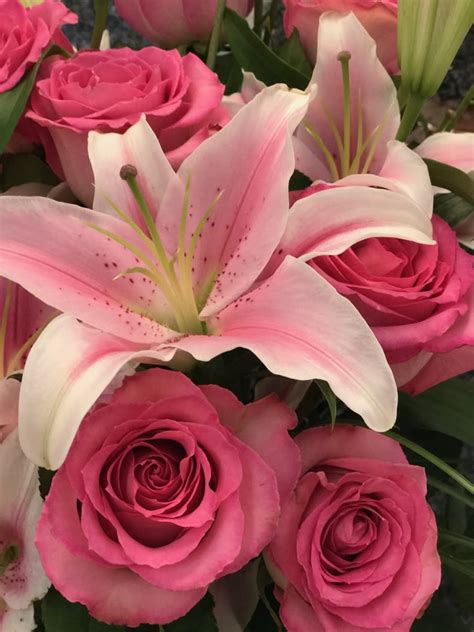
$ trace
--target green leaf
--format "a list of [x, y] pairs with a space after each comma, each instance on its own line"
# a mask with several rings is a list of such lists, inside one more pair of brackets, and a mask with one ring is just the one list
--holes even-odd
[[215, 70], [220, 80], [225, 86], [225, 94], [229, 95], [240, 91], [243, 79], [243, 75], [240, 66], [231, 52], [224, 54], [220, 54], [217, 56]]
[[267, 85], [272, 85], [276, 83], [285, 83], [289, 86], [303, 90], [307, 87], [310, 77], [292, 66], [266, 46], [256, 33], [252, 31], [246, 20], [230, 9], [226, 9], [224, 17], [224, 27], [227, 40], [237, 61], [243, 69], [252, 72]]
[[423, 615], [421, 619], [417, 619], [412, 623], [411, 632], [434, 632], [438, 631], [453, 632], [470, 632], [470, 626], [464, 623], [459, 616], [453, 616], [453, 611], [446, 607], [446, 602], [441, 596], [435, 593], [432, 601]]
[[415, 453], [442, 471], [455, 481], [469, 493], [474, 495], [474, 484], [454, 468], [437, 456], [416, 443], [394, 432], [390, 431], [385, 434], [396, 440], [402, 445]]
[[474, 212], [474, 206], [461, 197], [452, 193], [437, 194], [434, 199], [434, 213], [447, 222], [450, 226], [454, 228]]
[[186, 615], [182, 618], [170, 624], [163, 626], [166, 632], [192, 632], [196, 631], [203, 632], [219, 632], [213, 611], [214, 601], [211, 594], [207, 593], [205, 597]]
[[82, 605], [75, 603], [70, 603], [65, 599], [52, 587], [42, 602], [42, 613], [43, 621], [46, 632], [62, 632], [66, 630], [69, 632], [83, 632], [87, 629], [89, 617], [87, 610]]
[[34, 154], [4, 154], [0, 159], [1, 170], [0, 179], [1, 188], [5, 191], [12, 187], [32, 182], [53, 185], [59, 184], [59, 180], [47, 164]]
[[0, 154], [3, 152], [14, 131], [17, 124], [27, 104], [30, 94], [32, 90], [41, 64], [46, 57], [52, 54], [64, 54], [70, 56], [67, 52], [55, 45], [53, 45], [43, 52], [40, 58], [32, 68], [28, 71], [20, 82], [10, 90], [0, 94]]
[[50, 470], [45, 469], [40, 467], [39, 470], [39, 483], [41, 498], [45, 499], [49, 492], [55, 472]]
[[438, 545], [441, 547], [449, 546], [450, 547], [461, 547], [469, 549], [474, 552], [474, 539], [467, 536], [444, 529], [438, 527]]
[[428, 476], [427, 479], [428, 485], [433, 488], [446, 494], [452, 498], [469, 507], [474, 509], [474, 500], [464, 493], [453, 486], [432, 476]]
[[326, 381], [320, 380], [315, 380], [315, 381], [322, 393], [328, 405], [331, 417], [331, 425], [333, 429], [336, 423], [337, 409], [337, 399], [335, 395]]
[[424, 160], [427, 166], [432, 184], [439, 187], [446, 189], [466, 200], [472, 206], [474, 206], [474, 179], [468, 174], [461, 170], [444, 163], [425, 158]]
[[403, 393], [399, 393], [398, 417], [405, 420], [411, 424], [448, 435], [470, 445], [474, 445], [474, 425], [472, 419], [472, 415], [474, 396], [474, 388], [471, 382], [458, 379], [452, 379], [436, 386], [415, 397]]
[[472, 561], [468, 562], [453, 555], [445, 553], [441, 553], [440, 556], [442, 563], [449, 568], [458, 571], [463, 574], [472, 579], [474, 579], [474, 564]]
[[91, 618], [86, 608], [82, 605], [78, 603], [72, 603], [68, 601], [57, 591], [52, 587], [42, 602], [42, 616], [45, 632], [125, 632], [125, 628], [122, 626], [109, 625], [95, 620]]
[[285, 61], [292, 67], [300, 71], [304, 76], [311, 76], [313, 68], [307, 58], [304, 50], [302, 46], [299, 34], [298, 29], [294, 29], [291, 35], [277, 51], [278, 56]]
[[3, 152], [25, 108], [36, 79], [37, 74], [42, 61], [42, 57], [15, 87], [10, 90], [0, 94], [0, 154]]
[[297, 170], [295, 170], [291, 177], [289, 185], [289, 191], [297, 191], [305, 189], [311, 186], [312, 182], [309, 178], [302, 173]]

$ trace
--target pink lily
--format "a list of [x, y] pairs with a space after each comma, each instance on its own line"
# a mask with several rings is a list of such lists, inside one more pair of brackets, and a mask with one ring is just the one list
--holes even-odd
[[308, 89], [317, 88], [315, 97], [310, 103], [305, 117], [295, 134], [296, 168], [316, 183], [293, 206], [289, 222], [280, 247], [282, 256], [289, 254], [306, 259], [329, 253], [338, 254], [358, 241], [371, 237], [391, 236], [423, 243], [432, 243], [431, 217], [433, 198], [427, 169], [420, 157], [404, 144], [394, 140], [401, 119], [394, 84], [376, 55], [376, 44], [353, 14], [324, 13], [320, 20], [317, 61]]
[[67, 313], [52, 321], [35, 344], [26, 364], [20, 399], [20, 433], [23, 449], [34, 462], [54, 469], [62, 463], [82, 418], [119, 370], [128, 362], [144, 360], [170, 361], [179, 350], [205, 362], [224, 352], [241, 346], [255, 353], [272, 373], [300, 380], [320, 378], [329, 382], [337, 395], [364, 418], [369, 426], [382, 431], [394, 425], [397, 389], [382, 350], [358, 312], [310, 267], [289, 256], [269, 279], [255, 283], [282, 237], [288, 218], [288, 181], [294, 169], [291, 135], [307, 110], [309, 95], [277, 85], [262, 92], [222, 130], [206, 141], [174, 173], [149, 126], [143, 120], [123, 134], [91, 134], [88, 148], [97, 187], [93, 211], [43, 198], [0, 198], [0, 272], [13, 279], [51, 305]]
[[47, 591], [50, 583], [43, 570], [39, 556], [34, 543], [36, 525], [41, 511], [42, 503], [39, 490], [37, 467], [27, 459], [20, 448], [17, 428], [0, 443], [0, 632], [30, 632], [36, 628], [32, 600], [42, 598]]
[[[441, 132], [432, 135], [424, 140], [415, 150], [421, 157], [435, 160], [447, 164], [470, 174], [474, 173], [474, 134], [467, 132], [463, 133]], [[474, 250], [474, 213], [471, 213], [468, 217], [456, 225], [455, 229], [460, 243]], [[447, 192], [446, 190], [434, 187], [434, 193], [440, 193]]]
[[40, 301], [21, 287], [5, 278], [0, 277], [0, 381], [12, 374], [22, 370], [25, 362], [26, 354], [40, 334], [45, 325], [55, 314], [55, 310]]
[[26, 355], [46, 324], [55, 314], [55, 310], [44, 304], [18, 285], [0, 276], [0, 442], [17, 426], [18, 418], [18, 403], [20, 388], [20, 383], [15, 379], [6, 379], [10, 376], [21, 371], [25, 362]]

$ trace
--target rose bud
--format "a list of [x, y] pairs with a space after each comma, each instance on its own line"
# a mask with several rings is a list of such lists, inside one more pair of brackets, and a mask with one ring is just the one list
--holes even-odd
[[[192, 43], [196, 41], [208, 41], [213, 25], [217, 7], [217, 0], [166, 0], [115, 0], [115, 5], [118, 13], [132, 28], [149, 40], [166, 48], [171, 48]], [[227, 0], [226, 6], [244, 16], [248, 15], [253, 7], [254, 0]]]
[[364, 27], [377, 44], [377, 56], [390, 73], [396, 74], [398, 69], [397, 58], [397, 0], [284, 0], [285, 7], [284, 20], [285, 35], [290, 36], [294, 29], [297, 28], [304, 49], [308, 57], [314, 63], [316, 59], [316, 55], [319, 18], [324, 12], [331, 11], [339, 13], [353, 12]]

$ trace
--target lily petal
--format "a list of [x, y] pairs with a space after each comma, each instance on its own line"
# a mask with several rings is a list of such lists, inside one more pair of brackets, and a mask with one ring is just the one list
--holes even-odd
[[355, 186], [330, 188], [298, 200], [292, 207], [288, 224], [274, 260], [278, 261], [288, 254], [308, 260], [316, 256], [339, 254], [357, 242], [372, 237], [394, 237], [432, 245], [432, 224], [430, 219], [400, 193], [376, 188]]
[[94, 174], [95, 184], [94, 209], [109, 214], [115, 214], [107, 199], [111, 200], [140, 226], [145, 229], [144, 221], [128, 184], [120, 178], [120, 168], [125, 165], [134, 165], [138, 171], [137, 182], [153, 216], [156, 217], [166, 188], [173, 179], [177, 177], [164, 153], [156, 136], [143, 115], [141, 120], [122, 134], [113, 133], [103, 134], [92, 131], [88, 137], [88, 152]]
[[474, 170], [474, 137], [473, 133], [467, 133], [439, 132], [425, 139], [415, 150], [421, 157], [435, 160], [457, 168], [468, 173]]
[[[387, 142], [395, 137], [400, 119], [395, 87], [388, 74], [377, 57], [375, 42], [352, 13], [342, 15], [334, 12], [329, 12], [322, 15], [319, 22], [317, 62], [309, 85], [316, 84], [318, 88], [317, 95], [310, 105], [304, 122], [318, 133], [331, 154], [336, 155], [338, 151], [335, 136], [328, 122], [328, 115], [332, 118], [334, 125], [342, 136], [344, 114], [343, 110], [344, 98], [341, 64], [338, 60], [339, 53], [346, 51], [350, 53], [349, 67], [351, 92], [351, 148], [351, 156], [355, 156], [359, 112], [361, 114], [364, 140], [381, 125], [370, 170], [376, 173], [385, 159]], [[324, 156], [312, 137], [302, 124], [297, 132], [297, 136], [315, 155], [321, 163], [325, 164]], [[314, 170], [304, 173], [313, 180], [326, 178], [327, 172], [317, 173], [317, 162]], [[300, 163], [302, 168], [309, 162], [305, 160]], [[298, 143], [294, 150], [298, 152]]]
[[138, 259], [120, 244], [87, 225], [91, 223], [117, 235], [143, 250], [143, 244], [125, 222], [107, 215], [45, 198], [6, 196], [0, 198], [0, 274], [15, 281], [47, 304], [108, 332], [136, 342], [163, 341], [174, 338], [177, 334], [148, 317], [148, 313], [166, 323], [169, 315], [167, 303], [157, 287], [151, 287], [149, 279], [138, 275], [116, 278], [123, 272], [138, 265]]
[[433, 205], [433, 195], [428, 170], [425, 164], [415, 152], [410, 149], [403, 143], [396, 141], [390, 141], [387, 145], [387, 154], [378, 174], [358, 174], [346, 177], [336, 182], [334, 186], [348, 186], [353, 185], [379, 187], [404, 194], [410, 202], [428, 217], [432, 217]]
[[266, 264], [283, 233], [288, 217], [288, 183], [294, 168], [294, 158], [291, 140], [291, 135], [305, 113], [310, 97], [300, 91], [290, 90], [285, 86], [277, 85], [263, 90], [231, 120], [223, 129], [200, 145], [184, 162], [178, 171], [182, 185], [168, 187], [157, 221], [160, 235], [170, 235], [169, 251], [174, 253], [178, 245], [181, 211], [186, 183], [189, 179], [189, 208], [186, 226], [186, 242], [190, 240], [206, 210], [216, 205], [201, 232], [193, 262], [194, 282], [206, 300], [210, 279], [213, 288], [201, 314], [205, 318], [223, 308], [249, 288]]
[[[0, 602], [4, 601], [10, 610], [27, 610], [34, 599], [41, 598], [46, 592], [50, 583], [43, 570], [39, 556], [34, 544], [36, 525], [41, 511], [42, 503], [40, 494], [37, 468], [26, 458], [20, 447], [18, 439], [18, 432], [15, 428], [0, 445], [0, 537], [3, 543], [11, 544], [18, 547], [18, 558], [0, 576]], [[2, 629], [2, 618], [0, 609], [0, 629]]]
[[121, 369], [130, 361], [138, 362], [142, 359], [170, 360], [174, 351], [156, 352], [105, 333], [82, 324], [69, 315], [61, 315], [52, 321], [39, 338], [29, 354], [24, 373], [20, 395], [19, 414], [19, 428], [21, 445], [29, 459], [40, 466], [56, 469], [62, 464], [78, 428], [85, 414]]
[[206, 361], [219, 354], [237, 347], [244, 347], [255, 353], [272, 373], [299, 380], [320, 379], [328, 381], [337, 396], [362, 416], [369, 427], [379, 431], [385, 431], [393, 426], [396, 414], [397, 394], [394, 379], [383, 352], [368, 326], [354, 307], [312, 269], [303, 262], [288, 256], [275, 274], [258, 287], [232, 304], [207, 324], [215, 335], [207, 338], [200, 336], [189, 336], [176, 341], [173, 346], [191, 353], [196, 359]]

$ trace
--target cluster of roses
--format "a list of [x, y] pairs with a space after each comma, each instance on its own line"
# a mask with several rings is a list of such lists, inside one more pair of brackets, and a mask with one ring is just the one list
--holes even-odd
[[[32, 183], [11, 187], [0, 198], [0, 631], [33, 631], [33, 600], [43, 597], [51, 582], [66, 599], [84, 604], [96, 619], [117, 625], [166, 624], [184, 615], [211, 589], [223, 630], [235, 629], [228, 603], [229, 579], [263, 552], [280, 604], [280, 617], [289, 632], [380, 630], [408, 631], [441, 581], [434, 517], [427, 502], [425, 470], [409, 464], [397, 442], [383, 435], [396, 421], [397, 387], [414, 394], [474, 367], [473, 257], [458, 243], [473, 244], [468, 223], [458, 233], [433, 212], [433, 190], [424, 157], [443, 162], [468, 172], [474, 169], [472, 135], [444, 132], [432, 135], [414, 149], [396, 139], [401, 114], [390, 72], [396, 74], [397, 1], [287, 1], [284, 19], [287, 36], [297, 27], [308, 57], [316, 64], [306, 92], [279, 84], [269, 87], [247, 73], [240, 93], [224, 96], [224, 85], [196, 54], [151, 47], [75, 51], [59, 29], [77, 19], [59, 0], [0, 0], [0, 94], [13, 92], [33, 69], [37, 74], [26, 108], [12, 135], [0, 140], [5, 155], [41, 150], [61, 184]], [[240, 347], [252, 351], [272, 374], [295, 380], [325, 380], [340, 400], [363, 419], [370, 429], [340, 423], [298, 431], [296, 414], [275, 393], [244, 405], [229, 390], [213, 385], [197, 386], [180, 371]], [[141, 34], [164, 47], [180, 46], [209, 39], [218, 2], [116, 0], [117, 11]], [[38, 489], [38, 466], [58, 470], [43, 505]], [[310, 180], [310, 187], [288, 193], [295, 168]], [[228, 0], [227, 7], [246, 17], [253, 7], [251, 0]]]

